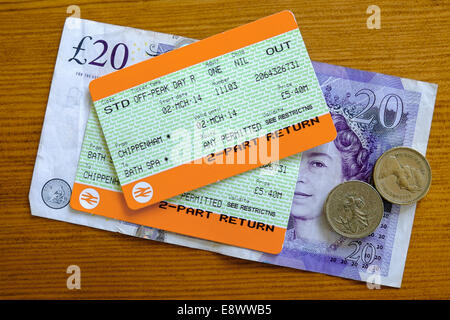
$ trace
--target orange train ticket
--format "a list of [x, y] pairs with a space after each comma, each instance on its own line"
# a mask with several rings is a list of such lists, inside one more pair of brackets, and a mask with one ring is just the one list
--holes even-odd
[[287, 10], [219, 34], [93, 80], [90, 84], [90, 92], [128, 208], [135, 210], [287, 157], [334, 139], [336, 132], [330, 115], [293, 14]]

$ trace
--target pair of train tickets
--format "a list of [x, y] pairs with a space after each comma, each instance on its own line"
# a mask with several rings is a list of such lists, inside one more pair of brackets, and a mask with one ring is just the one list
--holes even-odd
[[[116, 44], [115, 56], [111, 61], [118, 70], [90, 82], [89, 87], [94, 107], [85, 135], [70, 205], [75, 209], [192, 236], [271, 253], [279, 253], [282, 248], [300, 163], [300, 152], [334, 140], [337, 133], [293, 14], [288, 11], [284, 11], [122, 69], [127, 53], [123, 44]], [[263, 170], [244, 173], [265, 165]], [[102, 58], [92, 60], [96, 63], [102, 62]]]
[[[293, 15], [285, 11], [200, 41], [176, 36], [72, 18], [66, 20], [61, 40], [29, 196], [32, 214], [40, 216], [258, 261], [361, 280], [375, 277], [382, 284], [400, 287], [416, 205], [402, 207], [385, 203], [385, 213], [379, 228], [367, 238], [358, 241], [341, 237], [328, 228], [321, 209], [329, 190], [342, 181], [367, 178], [363, 173], [370, 171], [376, 159], [386, 150], [401, 145], [413, 147], [424, 154], [428, 139], [437, 87], [433, 84], [310, 61]], [[366, 164], [361, 165], [362, 154]]]

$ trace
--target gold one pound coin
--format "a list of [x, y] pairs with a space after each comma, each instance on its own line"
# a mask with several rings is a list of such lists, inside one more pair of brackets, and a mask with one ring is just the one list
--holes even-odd
[[423, 155], [414, 149], [406, 147], [397, 147], [389, 150], [382, 154], [375, 164], [373, 175], [374, 185], [382, 197], [391, 203], [403, 205], [413, 204], [423, 198], [427, 193], [431, 184], [431, 169], [429, 163]]
[[338, 185], [329, 193], [324, 206], [324, 210], [327, 220], [334, 231], [343, 236], [350, 238], [363, 238], [373, 233], [380, 223], [383, 216], [384, 210], [383, 202], [377, 191], [369, 184], [361, 181], [353, 180]]

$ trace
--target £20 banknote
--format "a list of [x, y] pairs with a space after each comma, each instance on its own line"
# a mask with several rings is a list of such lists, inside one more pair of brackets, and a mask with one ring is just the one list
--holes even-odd
[[[322, 213], [321, 208], [328, 192], [340, 182], [354, 179], [370, 182], [374, 162], [385, 150], [400, 145], [413, 147], [425, 155], [428, 140], [437, 89], [436, 85], [424, 82], [315, 62], [313, 66], [338, 133], [335, 141], [303, 152], [291, 207], [288, 228], [281, 253], [274, 255], [204, 240], [76, 211], [68, 207], [84, 134], [92, 103], [89, 96], [88, 84], [94, 78], [193, 42], [194, 40], [176, 36], [72, 18], [68, 18], [64, 27], [54, 73], [29, 195], [31, 211], [34, 215], [189, 247], [212, 251], [231, 256], [309, 271], [319, 272], [351, 279], [373, 282], [400, 288], [416, 206], [398, 206], [385, 203], [385, 212], [379, 228], [366, 238], [357, 240], [344, 238], [331, 231]], [[288, 99], [294, 88], [285, 88], [284, 96]]]

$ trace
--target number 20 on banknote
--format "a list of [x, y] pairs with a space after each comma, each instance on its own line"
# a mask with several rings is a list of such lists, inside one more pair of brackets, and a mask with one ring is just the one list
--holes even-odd
[[333, 140], [336, 134], [335, 129], [293, 14], [288, 10], [275, 14], [112, 73], [90, 82], [90, 90], [94, 104], [128, 207], [134, 210], [142, 208], [190, 190], [204, 186]]

